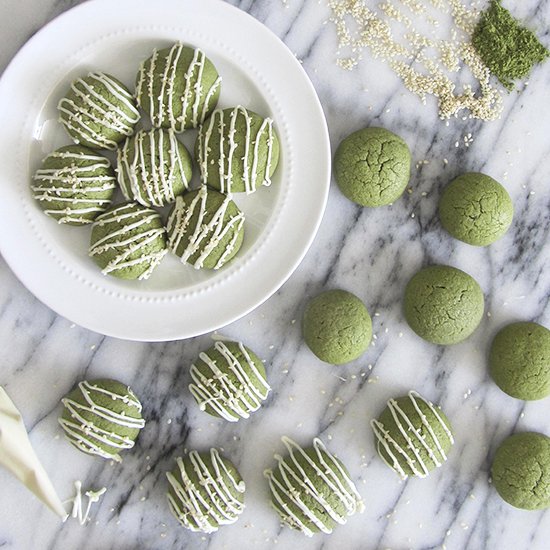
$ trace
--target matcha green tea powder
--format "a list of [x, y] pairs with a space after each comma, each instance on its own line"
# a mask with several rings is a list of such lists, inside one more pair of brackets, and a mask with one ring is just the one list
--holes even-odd
[[500, 0], [491, 0], [489, 8], [481, 14], [481, 16], [472, 36], [472, 44], [493, 75], [508, 89], [513, 89], [513, 80], [525, 78], [529, 75], [534, 65], [543, 62], [550, 54], [547, 48], [543, 46], [533, 32], [519, 23], [501, 4]]

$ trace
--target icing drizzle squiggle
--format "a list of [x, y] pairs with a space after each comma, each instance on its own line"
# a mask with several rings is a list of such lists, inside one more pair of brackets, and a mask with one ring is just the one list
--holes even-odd
[[[96, 455], [119, 462], [121, 461], [118, 451], [132, 448], [135, 444], [132, 439], [101, 428], [85, 417], [88, 412], [111, 423], [125, 428], [140, 429], [144, 427], [146, 421], [141, 418], [134, 418], [123, 413], [118, 413], [99, 405], [93, 397], [102, 394], [116, 400], [121, 400], [127, 405], [136, 409], [141, 414], [142, 406], [140, 402], [130, 389], [123, 394], [112, 392], [100, 386], [87, 381], [83, 381], [78, 384], [78, 388], [85, 402], [83, 404], [67, 397], [62, 399], [62, 403], [71, 415], [71, 420], [60, 417], [59, 422], [70, 442], [85, 453]], [[107, 450], [99, 445], [101, 444], [111, 447], [112, 451]]]
[[104, 487], [96, 492], [91, 490], [85, 491], [85, 495], [88, 499], [86, 510], [83, 512], [82, 483], [78, 479], [75, 483], [75, 496], [70, 499], [66, 502], [72, 502], [71, 517], [77, 519], [80, 525], [85, 525], [90, 520], [89, 516], [92, 504], [99, 502], [100, 497], [108, 490]]
[[[75, 80], [71, 85], [70, 90], [76, 96], [74, 100], [64, 97], [59, 101], [60, 121], [66, 128], [76, 142], [113, 150], [117, 149], [117, 143], [126, 136], [132, 135], [134, 128], [140, 117], [132, 96], [125, 87], [108, 74], [93, 72], [86, 77]], [[94, 128], [95, 125], [108, 129], [113, 138], [107, 138], [103, 132]], [[116, 101], [109, 99], [106, 94], [113, 96]]]
[[[171, 47], [167, 54], [163, 54], [163, 59], [159, 59], [159, 52], [155, 49], [151, 57], [142, 63], [138, 75], [136, 87], [136, 95], [138, 103], [148, 111], [154, 127], [170, 127], [179, 133], [190, 127], [194, 127], [203, 122], [208, 113], [210, 104], [221, 83], [221, 76], [217, 77], [205, 94], [203, 82], [203, 75], [207, 59], [203, 51], [197, 48], [193, 50], [193, 56], [183, 76], [184, 83], [183, 87], [175, 85], [179, 76], [180, 62], [182, 51], [189, 48], [178, 42]], [[157, 67], [163, 62], [165, 64], [161, 75]], [[174, 111], [176, 107], [181, 107], [181, 114], [177, 116]], [[154, 89], [160, 82], [160, 91], [156, 94]]]
[[[209, 183], [208, 169], [210, 165], [217, 164], [220, 189], [222, 193], [231, 193], [234, 189], [233, 164], [238, 163], [242, 164], [242, 178], [244, 190], [247, 194], [253, 193], [259, 186], [271, 186], [270, 174], [272, 165], [274, 161], [273, 155], [274, 131], [272, 118], [264, 118], [255, 136], [252, 131], [252, 117], [246, 108], [239, 105], [231, 110], [216, 109], [198, 133], [198, 162], [203, 184]], [[244, 153], [241, 158], [237, 153], [238, 144], [235, 140], [237, 117], [243, 116], [245, 122]], [[267, 145], [265, 168], [261, 175], [259, 164], [259, 148], [263, 140]], [[219, 136], [219, 150], [213, 152], [210, 141], [216, 130]]]
[[[133, 255], [159, 239], [164, 239], [165, 233], [164, 227], [151, 227], [151, 224], [160, 220], [160, 216], [155, 210], [139, 206], [136, 210], [136, 203], [126, 203], [108, 211], [96, 218], [94, 225], [118, 224], [119, 228], [110, 232], [90, 246], [89, 254], [92, 257], [113, 249], [119, 253], [103, 268], [102, 273], [106, 274], [129, 267], [141, 264], [148, 265], [147, 269], [137, 278], [140, 280], [147, 279], [168, 251], [165, 248], [147, 253], [142, 253], [138, 258], [130, 259]], [[129, 237], [129, 232], [140, 227], [144, 228], [137, 233]]]
[[77, 161], [87, 163], [80, 166], [69, 165], [57, 168], [40, 168], [32, 178], [37, 183], [31, 186], [34, 198], [39, 202], [52, 203], [57, 203], [56, 207], [45, 208], [44, 212], [53, 217], [61, 224], [65, 223], [82, 224], [91, 223], [94, 213], [103, 212], [111, 202], [111, 198], [97, 198], [96, 194], [101, 194], [113, 190], [116, 186], [116, 180], [114, 176], [106, 174], [97, 175], [98, 170], [103, 171], [111, 167], [109, 160], [104, 157], [91, 153], [80, 153], [58, 150], [50, 154], [45, 160], [54, 159], [61, 159]]
[[[233, 202], [230, 195], [225, 196], [222, 203], [214, 213], [207, 212], [208, 187], [203, 185], [189, 204], [186, 204], [182, 197], [177, 197], [175, 205], [167, 221], [168, 245], [171, 251], [181, 256], [181, 262], [189, 262], [192, 256], [199, 253], [191, 265], [197, 269], [202, 268], [205, 261], [227, 235], [232, 233], [232, 237], [228, 242], [224, 251], [212, 269], [217, 270], [223, 266], [235, 248], [245, 219], [243, 214], [240, 210], [226, 221], [226, 215], [229, 205]], [[191, 221], [198, 208], [198, 213], [194, 228], [190, 226]], [[180, 253], [180, 246], [183, 238], [187, 238], [187, 244]], [[209, 222], [205, 221], [207, 214], [212, 216]]]
[[[273, 499], [272, 505], [285, 523], [300, 530], [306, 535], [311, 537], [315, 532], [309, 525], [313, 524], [320, 532], [332, 533], [332, 521], [339, 524], [346, 524], [346, 517], [364, 510], [364, 505], [349, 475], [338, 460], [328, 452], [321, 440], [316, 437], [313, 441], [313, 449], [316, 454], [315, 458], [310, 457], [296, 442], [285, 436], [281, 439], [290, 454], [284, 458], [276, 454], [278, 472], [282, 480], [277, 479], [273, 470], [265, 470], [264, 475], [268, 480]], [[324, 495], [329, 490], [345, 508], [345, 514], [341, 513], [328, 502]], [[330, 519], [324, 519], [325, 514], [320, 515], [319, 510], [310, 508], [305, 501], [306, 496], [315, 500]], [[299, 509], [299, 515], [288, 504], [289, 502]], [[304, 468], [303, 462], [307, 463], [308, 469]]]
[[[156, 129], [149, 131], [141, 130], [133, 137], [126, 141], [123, 147], [117, 152], [118, 180], [125, 199], [134, 200], [145, 206], [156, 206], [160, 207], [175, 201], [174, 184], [178, 181], [182, 181], [184, 189], [188, 189], [188, 180], [186, 176], [180, 151], [181, 146], [172, 130], [165, 130]], [[165, 148], [167, 148], [168, 158], [165, 158]], [[168, 172], [164, 171], [167, 164]]]
[[[171, 473], [166, 473], [169, 483], [178, 499], [168, 493], [169, 508], [181, 524], [192, 531], [210, 533], [217, 531], [219, 526], [234, 523], [245, 508], [243, 501], [234, 496], [235, 493], [243, 494], [245, 490], [245, 483], [241, 480], [229, 469], [217, 450], [213, 448], [209, 451], [211, 465], [206, 463], [197, 451], [191, 451], [185, 461], [180, 456], [176, 460], [182, 482]], [[198, 478], [198, 485], [193, 481], [194, 477]]]
[[[189, 386], [190, 391], [199, 404], [201, 410], [205, 410], [208, 406], [221, 417], [231, 422], [235, 422], [242, 418], [248, 418], [250, 414], [260, 408], [261, 404], [267, 397], [271, 389], [264, 377], [252, 359], [248, 350], [241, 342], [229, 342], [217, 341], [213, 348], [221, 354], [224, 360], [223, 364], [212, 359], [205, 351], [198, 356], [211, 370], [206, 376], [201, 368], [193, 364], [190, 369], [190, 375], [193, 381]], [[244, 366], [226, 344], [237, 345], [251, 373], [248, 373]], [[238, 382], [234, 382], [235, 377]]]
[[[418, 404], [418, 400], [426, 404], [452, 445], [455, 441], [450, 430], [435, 406], [431, 402], [427, 401], [414, 391], [409, 391], [408, 396], [421, 421], [422, 427], [426, 429], [431, 441], [426, 441], [426, 437], [421, 434], [420, 427], [416, 427], [394, 399], [388, 401], [387, 406], [400, 433], [406, 441], [405, 449], [392, 437], [390, 433], [380, 421], [375, 419], [371, 420], [371, 426], [378, 441], [378, 446], [380, 456], [385, 463], [399, 474], [402, 479], [406, 479], [408, 475], [400, 464], [398, 459], [403, 459], [417, 477], [423, 478], [427, 476], [430, 470], [420, 454], [422, 450], [426, 452], [436, 467], [440, 467], [447, 459], [443, 444], [440, 440]], [[391, 464], [380, 452], [382, 447], [391, 460]]]

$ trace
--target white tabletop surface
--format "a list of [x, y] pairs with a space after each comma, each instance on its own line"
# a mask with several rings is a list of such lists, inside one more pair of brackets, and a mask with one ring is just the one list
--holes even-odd
[[[433, 98], [423, 105], [384, 64], [366, 55], [353, 72], [336, 66], [336, 35], [326, 0], [236, 0], [231, 2], [263, 22], [300, 58], [317, 91], [327, 118], [333, 149], [350, 132], [369, 125], [383, 126], [401, 135], [411, 147], [413, 162], [410, 190], [392, 206], [376, 209], [360, 208], [343, 197], [333, 182], [323, 223], [310, 251], [286, 284], [259, 308], [219, 332], [245, 342], [263, 358], [273, 390], [265, 406], [248, 420], [233, 425], [200, 412], [187, 389], [189, 364], [212, 343], [210, 334], [184, 341], [151, 344], [122, 341], [90, 332], [53, 313], [20, 284], [4, 261], [0, 259], [0, 381], [22, 412], [34, 446], [62, 499], [70, 497], [76, 478], [86, 487], [108, 489], [86, 527], [72, 521], [63, 524], [5, 471], [0, 471], [0, 547], [8, 549], [264, 549], [406, 549], [548, 549], [550, 518], [548, 511], [521, 512], [503, 502], [489, 483], [489, 470], [495, 448], [511, 432], [533, 430], [549, 434], [550, 399], [526, 403], [504, 395], [488, 378], [486, 359], [488, 346], [494, 333], [507, 322], [530, 319], [550, 327], [549, 191], [550, 153], [548, 94], [550, 62], [536, 69], [527, 86], [505, 96], [502, 118], [492, 122], [452, 119], [448, 125], [439, 120]], [[283, 452], [282, 434], [306, 445], [317, 435], [347, 465], [367, 508], [330, 534], [308, 538], [281, 525], [271, 507], [263, 470], [273, 465], [273, 454]], [[118, 378], [131, 386], [143, 402], [147, 425], [120, 465], [82, 454], [65, 442], [57, 423], [61, 398], [79, 380], [106, 376]], [[237, 523], [209, 536], [192, 533], [179, 526], [167, 508], [165, 473], [185, 449], [203, 449], [221, 446], [247, 482], [246, 510]], [[441, 405], [453, 424], [456, 442], [446, 464], [426, 478], [402, 481], [377, 457], [369, 422], [381, 411], [387, 399], [413, 389]], [[479, 329], [465, 342], [448, 348], [431, 345], [418, 338], [406, 325], [402, 312], [403, 287], [414, 272], [427, 263], [447, 263], [469, 272], [480, 284], [486, 296], [486, 311]], [[483, 171], [504, 183], [515, 204], [515, 219], [507, 235], [489, 248], [475, 248], [453, 239], [441, 229], [435, 210], [442, 187], [463, 171]], [[373, 316], [375, 341], [362, 358], [340, 368], [323, 364], [304, 346], [299, 322], [307, 300], [324, 289], [345, 288], [362, 298]], [[73, 0], [3, 0], [0, 4], [1, 72], [29, 37], [57, 15], [80, 2]], [[527, 0], [516, 6], [510, 0], [504, 2], [549, 44], [550, 1]], [[474, 139], [467, 148], [462, 143], [469, 132]]]

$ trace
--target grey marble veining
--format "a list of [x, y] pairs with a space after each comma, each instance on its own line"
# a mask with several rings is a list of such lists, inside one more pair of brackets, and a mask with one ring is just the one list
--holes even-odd
[[[550, 111], [547, 107], [547, 91], [550, 86], [550, 62], [536, 69], [527, 87], [506, 96], [502, 119], [490, 123], [452, 118], [448, 126], [438, 120], [435, 100], [423, 106], [382, 63], [366, 56], [355, 70], [347, 73], [335, 65], [336, 37], [325, 0], [237, 0], [230, 2], [253, 15], [277, 34], [301, 60], [319, 95], [327, 120], [333, 149], [350, 132], [366, 125], [380, 125], [396, 131], [410, 144], [414, 160], [410, 190], [390, 208], [362, 209], [346, 200], [333, 184], [323, 222], [311, 249], [289, 281], [261, 307], [219, 332], [246, 342], [264, 359], [273, 390], [265, 406], [248, 420], [233, 425], [201, 413], [188, 392], [188, 364], [212, 342], [209, 334], [186, 341], [151, 344], [127, 342], [91, 333], [54, 314], [29, 293], [0, 259], [0, 382], [23, 412], [33, 443], [62, 498], [71, 497], [73, 480], [82, 479], [84, 487], [109, 487], [86, 528], [73, 521], [62, 525], [4, 471], [0, 471], [0, 547], [10, 549], [249, 549], [294, 548], [313, 549], [533, 549], [548, 549], [550, 513], [517, 511], [504, 503], [489, 484], [490, 462], [497, 444], [514, 430], [538, 430], [549, 434], [550, 401], [524, 403], [506, 396], [487, 378], [486, 347], [497, 330], [510, 320], [531, 319], [550, 327], [550, 274], [549, 235]], [[329, 536], [318, 535], [311, 539], [281, 527], [269, 504], [263, 470], [273, 465], [273, 452], [282, 452], [281, 434], [305, 444], [317, 435], [346, 463], [365, 502], [366, 512], [355, 516]], [[114, 376], [130, 384], [142, 400], [147, 423], [133, 451], [126, 453], [120, 466], [81, 454], [62, 439], [57, 422], [60, 398], [82, 377]], [[165, 500], [165, 472], [173, 467], [174, 458], [185, 449], [204, 449], [216, 444], [239, 468], [247, 484], [247, 508], [237, 523], [209, 536], [188, 533], [170, 516]], [[377, 458], [368, 421], [379, 413], [387, 399], [413, 388], [441, 405], [453, 423], [457, 442], [446, 464], [427, 478], [402, 482]], [[409, 330], [400, 311], [404, 284], [419, 267], [430, 262], [449, 263], [475, 276], [486, 294], [486, 314], [477, 332], [464, 343], [444, 348], [424, 343]], [[515, 221], [506, 236], [489, 248], [477, 249], [452, 239], [440, 228], [436, 213], [439, 192], [455, 175], [467, 170], [485, 171], [507, 186], [515, 205]], [[362, 298], [373, 316], [375, 341], [364, 357], [344, 367], [330, 367], [315, 359], [302, 342], [299, 325], [304, 304], [320, 290], [337, 287], [348, 289]], [[1, 71], [28, 38], [50, 20], [79, 1], [5, 0], [0, 4]], [[512, 8], [549, 43], [550, 1], [528, 0]], [[461, 144], [469, 132], [475, 138], [468, 149]]]

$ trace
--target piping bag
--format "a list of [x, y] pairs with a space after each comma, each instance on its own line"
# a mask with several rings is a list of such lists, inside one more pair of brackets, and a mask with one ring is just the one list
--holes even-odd
[[32, 447], [20, 413], [3, 388], [0, 385], [0, 465], [4, 467], [11, 472], [48, 507], [65, 521], [67, 514], [46, 472], [39, 461]]

